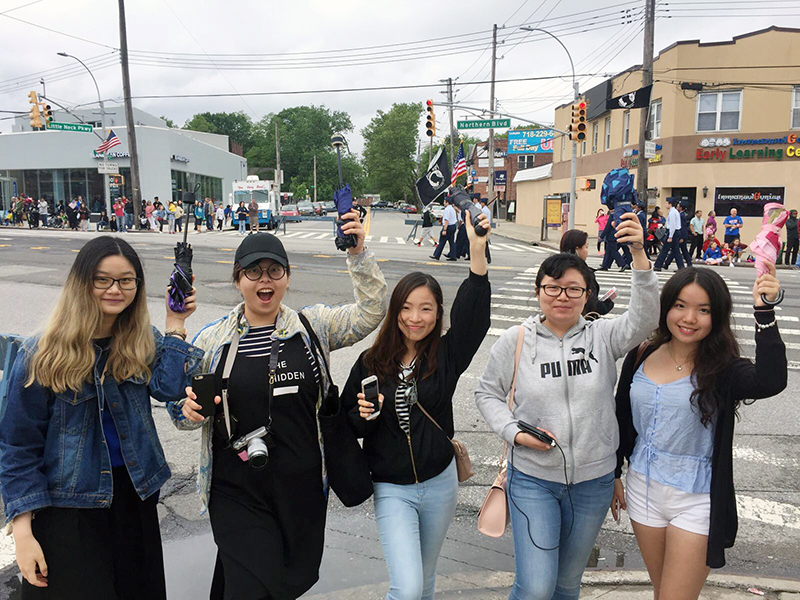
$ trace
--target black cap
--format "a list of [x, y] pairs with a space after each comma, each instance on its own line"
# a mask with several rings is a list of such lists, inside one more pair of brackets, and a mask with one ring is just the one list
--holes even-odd
[[241, 243], [237, 249], [235, 255], [235, 262], [239, 264], [242, 268], [246, 268], [263, 259], [270, 259], [275, 261], [284, 267], [288, 267], [288, 258], [283, 245], [277, 237], [270, 233], [259, 233], [248, 235]]

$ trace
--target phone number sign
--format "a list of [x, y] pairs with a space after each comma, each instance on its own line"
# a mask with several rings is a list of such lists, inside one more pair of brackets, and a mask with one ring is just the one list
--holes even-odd
[[508, 154], [541, 154], [553, 152], [553, 146], [554, 132], [549, 129], [532, 129], [530, 130], [510, 130], [508, 133]]

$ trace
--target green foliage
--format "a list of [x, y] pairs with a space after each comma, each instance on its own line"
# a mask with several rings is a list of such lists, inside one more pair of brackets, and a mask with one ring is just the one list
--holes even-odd
[[214, 133], [228, 136], [230, 141], [241, 144], [245, 155], [253, 144], [254, 125], [247, 113], [240, 112], [227, 113], [223, 112], [217, 113], [204, 112], [195, 115], [184, 125], [184, 129], [210, 133]]
[[166, 124], [168, 128], [176, 128], [177, 126], [173, 120], [165, 116], [161, 116], [160, 119], [162, 119]]
[[392, 202], [404, 199], [410, 200], [415, 197], [414, 185], [418, 175], [418, 166], [416, 160], [419, 122], [423, 108], [421, 103], [395, 103], [388, 112], [380, 111], [362, 131], [365, 140], [364, 163], [367, 172], [368, 186], [371, 192], [380, 194], [382, 199]]

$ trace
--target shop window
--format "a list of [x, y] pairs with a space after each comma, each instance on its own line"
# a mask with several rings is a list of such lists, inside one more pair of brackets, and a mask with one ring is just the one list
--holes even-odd
[[792, 116], [791, 117], [791, 128], [800, 128], [800, 86], [793, 88]]
[[519, 155], [518, 160], [517, 169], [521, 170], [533, 168], [534, 164], [534, 160], [535, 156], [533, 155]]
[[605, 135], [604, 150], [607, 151], [610, 149], [611, 137], [611, 118], [607, 117], [605, 120]]
[[652, 102], [650, 106], [648, 128], [649, 134], [648, 139], [658, 139], [661, 135], [662, 109], [662, 100], [659, 99]]
[[628, 146], [630, 139], [630, 111], [625, 111], [623, 119], [623, 146]]
[[698, 96], [697, 132], [714, 131], [734, 131], [740, 129], [741, 101], [741, 91], [730, 91], [726, 92], [703, 93]]

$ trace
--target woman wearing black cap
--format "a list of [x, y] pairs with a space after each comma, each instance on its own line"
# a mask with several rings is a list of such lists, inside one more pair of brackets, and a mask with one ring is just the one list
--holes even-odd
[[[348, 249], [347, 265], [354, 287], [355, 303], [332, 307], [321, 303], [296, 311], [282, 303], [290, 281], [290, 263], [280, 239], [268, 233], [250, 235], [242, 241], [235, 255], [233, 281], [244, 300], [227, 316], [204, 327], [193, 342], [206, 352], [201, 371], [215, 374], [219, 391], [226, 382], [227, 400], [215, 397], [217, 416], [204, 419], [192, 389], [187, 387], [187, 398], [169, 408], [178, 428], [191, 429], [203, 426], [198, 487], [203, 505], [208, 509], [218, 553], [211, 593], [211, 599], [272, 600], [298, 598], [316, 582], [322, 554], [327, 497], [326, 480], [318, 422], [321, 401], [331, 384], [322, 365], [331, 350], [349, 346], [363, 339], [378, 326], [386, 311], [387, 286], [374, 256], [364, 248], [364, 232], [356, 211], [349, 212], [342, 230], [357, 237], [357, 246]], [[319, 339], [319, 350], [312, 344], [308, 324]], [[258, 445], [267, 455], [257, 456]]]

